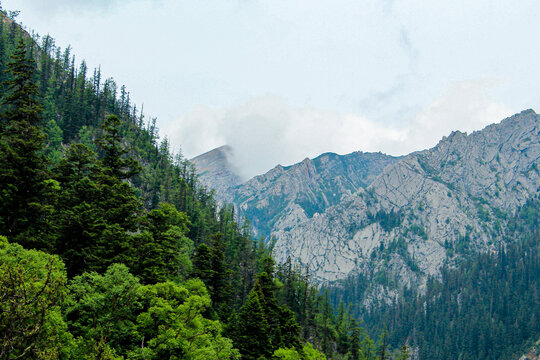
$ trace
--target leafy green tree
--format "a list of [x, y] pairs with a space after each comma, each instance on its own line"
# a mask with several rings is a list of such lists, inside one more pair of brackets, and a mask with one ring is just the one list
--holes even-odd
[[302, 349], [304, 357], [305, 360], [326, 360], [326, 356], [322, 353], [315, 349], [311, 343], [305, 343]]
[[320, 352], [313, 348], [312, 343], [305, 343], [300, 352], [295, 348], [280, 348], [273, 352], [272, 360], [326, 360], [326, 356]]
[[129, 359], [189, 359], [198, 360], [239, 359], [239, 352], [233, 348], [231, 340], [221, 336], [222, 327], [219, 321], [207, 319], [203, 315], [210, 306], [210, 298], [201, 280], [189, 280], [181, 285], [170, 282], [161, 283], [141, 287], [138, 292], [143, 311], [137, 316], [137, 328], [139, 336], [139, 340], [136, 345], [128, 354]]
[[286, 348], [280, 348], [276, 350], [275, 350], [273, 354], [272, 359], [279, 360], [302, 360], [302, 358], [300, 354], [293, 348], [288, 349]]
[[113, 263], [103, 275], [96, 273], [86, 273], [75, 278], [70, 285], [72, 299], [67, 311], [70, 327], [78, 342], [85, 352], [97, 358], [121, 356], [130, 359], [238, 359], [238, 352], [233, 349], [231, 340], [221, 336], [221, 325], [218, 321], [207, 319], [203, 315], [210, 305], [210, 299], [202, 282], [198, 280], [191, 280], [179, 285], [171, 281], [144, 286], [130, 273], [125, 265]]
[[27, 250], [17, 244], [10, 244], [5, 237], [0, 237], [0, 359], [36, 358], [43, 359], [49, 359], [68, 358], [73, 347], [72, 336], [67, 330], [67, 326], [60, 310], [60, 306], [67, 294], [66, 275], [62, 261], [56, 256], [47, 254], [36, 250]]
[[136, 316], [133, 312], [138, 309], [137, 292], [140, 287], [138, 280], [130, 274], [126, 266], [121, 264], [112, 264], [103, 275], [93, 272], [83, 274], [74, 278], [69, 285], [70, 295], [70, 302], [66, 308], [66, 312], [72, 334], [79, 338], [79, 345], [84, 351], [98, 359], [107, 355], [114, 357], [114, 350], [121, 351], [124, 346], [132, 343], [132, 339], [136, 336]]
[[51, 249], [50, 237], [48, 233], [47, 216], [52, 210], [47, 195], [51, 193], [46, 166], [47, 162], [41, 151], [45, 140], [41, 122], [41, 114], [43, 109], [38, 100], [38, 93], [35, 78], [35, 61], [27, 56], [27, 47], [21, 39], [7, 66], [8, 79], [5, 84], [7, 91], [2, 99], [3, 111], [0, 116], [0, 233], [27, 247], [31, 247]]

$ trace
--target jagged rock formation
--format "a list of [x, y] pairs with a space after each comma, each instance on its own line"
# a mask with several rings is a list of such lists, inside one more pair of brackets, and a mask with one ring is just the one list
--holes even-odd
[[530, 197], [540, 193], [540, 118], [533, 110], [528, 110], [469, 135], [457, 131], [444, 138], [434, 148], [397, 158], [381, 154], [354, 153], [343, 156], [328, 154], [288, 167], [279, 166], [232, 189], [229, 197], [241, 213], [250, 219], [258, 235], [274, 239], [274, 252], [278, 261], [284, 261], [289, 257], [309, 267], [315, 278], [322, 281], [341, 279], [350, 274], [383, 272], [393, 278], [398, 284], [421, 286], [428, 275], [437, 275], [440, 267], [445, 263], [451, 263], [462, 255], [476, 251], [495, 251], [504, 235], [506, 217]]
[[207, 187], [216, 191], [216, 199], [221, 203], [226, 201], [230, 201], [229, 190], [230, 189], [242, 183], [242, 179], [236, 170], [232, 162], [233, 150], [230, 146], [224, 145], [189, 160], [195, 165], [201, 183]]
[[235, 189], [233, 200], [234, 204], [239, 208], [240, 212], [251, 220], [257, 235], [265, 237], [278, 235], [276, 230], [289, 231], [302, 221], [324, 212], [327, 209], [340, 203], [347, 197], [370, 184], [382, 171], [388, 165], [396, 162], [398, 158], [379, 153], [371, 153], [356, 152], [342, 156], [332, 153], [326, 153], [312, 160], [307, 158], [300, 163], [287, 167], [279, 165], [265, 174], [253, 178]]

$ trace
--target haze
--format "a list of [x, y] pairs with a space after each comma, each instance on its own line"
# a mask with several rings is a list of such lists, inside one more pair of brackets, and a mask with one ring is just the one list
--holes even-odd
[[361, 1], [162, 1], [5, 0], [1, 4], [7, 10], [21, 10], [20, 20], [42, 35], [50, 33], [62, 48], [71, 43], [78, 60], [85, 59], [91, 68], [100, 65], [103, 73], [126, 85], [139, 108], [143, 102], [146, 116], [157, 116], [162, 136], [167, 136], [175, 148], [189, 158], [227, 143], [235, 149], [237, 164], [246, 178], [264, 172], [279, 163], [287, 165], [324, 152], [379, 151], [397, 155], [433, 146], [452, 130], [474, 131], [524, 109], [539, 106], [540, 54], [538, 4], [534, 1]]

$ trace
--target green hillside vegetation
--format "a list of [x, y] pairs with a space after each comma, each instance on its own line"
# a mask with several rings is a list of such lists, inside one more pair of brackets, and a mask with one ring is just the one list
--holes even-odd
[[537, 341], [540, 335], [540, 234], [539, 230], [540, 212], [540, 199], [538, 195], [519, 208], [514, 215], [506, 219], [506, 231], [500, 243], [508, 245], [493, 252], [471, 255], [456, 266], [448, 266], [442, 269], [441, 279], [429, 278], [425, 292], [414, 289], [401, 289], [400, 299], [390, 304], [377, 300], [368, 311], [359, 305], [358, 299], [363, 299], [370, 283], [374, 281], [377, 274], [367, 274], [360, 276], [352, 276], [329, 287], [331, 302], [352, 302], [351, 314], [363, 319], [368, 329], [375, 330], [382, 329], [383, 324], [388, 331], [390, 347], [405, 344], [418, 349], [418, 359], [513, 359]]
[[218, 208], [211, 193], [199, 185], [193, 166], [180, 155], [171, 153], [167, 139], [159, 140], [155, 117], [146, 122], [144, 112], [131, 103], [129, 92], [111, 79], [102, 80], [100, 69], [95, 69], [91, 77], [84, 60], [77, 68], [69, 47], [62, 51], [50, 36], [30, 36], [2, 10], [0, 25], [0, 78], [3, 96], [0, 109], [0, 359], [363, 359], [388, 358], [386, 335], [376, 345], [343, 307], [335, 314], [328, 301], [310, 282], [309, 276], [291, 264], [276, 266], [266, 246], [251, 237], [249, 223], [237, 224], [233, 208]]

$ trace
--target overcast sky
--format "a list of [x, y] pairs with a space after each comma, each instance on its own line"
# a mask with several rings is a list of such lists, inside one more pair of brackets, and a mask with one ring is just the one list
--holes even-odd
[[245, 177], [264, 172], [278, 164], [287, 165], [324, 152], [380, 151], [396, 155], [431, 147], [453, 130], [473, 131], [527, 108], [540, 109], [540, 32], [538, 1], [457, 0], [447, 1], [392, 0], [332, 1], [250, 0], [121, 0], [3, 0], [4, 9], [21, 11], [18, 20], [41, 35], [51, 34], [62, 49], [70, 43], [78, 60], [85, 59], [91, 68], [100, 65], [104, 75], [114, 77], [118, 85], [125, 84], [138, 106], [144, 103], [145, 114], [157, 117], [162, 136], [168, 136], [176, 149], [191, 157], [226, 143], [236, 150], [236, 160]]

